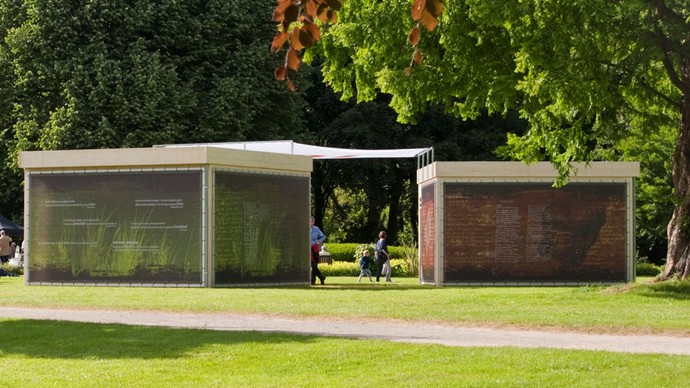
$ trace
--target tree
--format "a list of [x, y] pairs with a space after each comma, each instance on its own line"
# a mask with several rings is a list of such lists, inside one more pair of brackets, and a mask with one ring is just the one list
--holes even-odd
[[[316, 144], [344, 148], [412, 148], [434, 146], [436, 160], [497, 160], [494, 151], [498, 145], [505, 145], [507, 128], [518, 132], [525, 124], [511, 113], [507, 119], [497, 116], [464, 121], [445, 114], [437, 109], [430, 109], [419, 117], [417, 125], [396, 123], [396, 113], [388, 105], [389, 101], [384, 95], [371, 102], [353, 104], [339, 101], [338, 96], [315, 78], [305, 93], [308, 109], [305, 117], [308, 129], [312, 136], [308, 141]], [[380, 228], [387, 229], [390, 243], [400, 243], [401, 237], [408, 241], [417, 237], [417, 204], [416, 161], [407, 159], [369, 159], [365, 160], [333, 160], [315, 161], [312, 176], [312, 200], [314, 215], [318, 225], [322, 225], [330, 241], [372, 241]], [[308, 73], [312, 75], [311, 69], [304, 69]]]
[[671, 217], [675, 206], [674, 202], [672, 174], [673, 152], [678, 133], [678, 127], [659, 126], [653, 133], [646, 134], [634, 134], [618, 143], [611, 149], [603, 151], [603, 159], [608, 160], [641, 161], [641, 172], [639, 177], [636, 181], [636, 192], [635, 198], [636, 204], [635, 213], [637, 261], [657, 264], [663, 264], [668, 247], [666, 235], [666, 224]]
[[[304, 96], [306, 107], [304, 117], [305, 132], [301, 138], [297, 139], [309, 144], [327, 146], [331, 141], [327, 127], [351, 106], [348, 103], [341, 101], [333, 91], [324, 85], [318, 67], [318, 63], [315, 63], [304, 71], [310, 78], [310, 85], [306, 89]], [[315, 223], [325, 228], [324, 218], [329, 201], [338, 185], [339, 179], [337, 164], [327, 160], [314, 160], [311, 178], [312, 206]], [[330, 240], [331, 233], [324, 229]]]
[[[349, 230], [349, 237], [356, 241], [370, 241], [381, 228], [387, 229], [390, 243], [395, 241], [400, 226], [399, 207], [405, 184], [414, 170], [414, 161], [393, 159], [368, 159], [364, 160], [343, 160], [327, 161], [322, 165], [333, 169], [333, 177], [337, 179], [340, 187], [352, 193], [364, 193], [366, 202], [361, 220], [343, 219], [348, 225], [340, 224]], [[413, 127], [395, 122], [395, 114], [383, 100], [352, 106], [332, 121], [325, 129], [329, 146], [344, 148], [377, 149], [384, 148], [409, 148], [418, 146], [407, 142], [415, 139], [411, 135]], [[382, 214], [388, 207], [388, 219], [382, 219]], [[354, 220], [356, 224], [348, 224]]]
[[[345, 148], [413, 148], [433, 146], [436, 160], [496, 160], [495, 147], [505, 144], [508, 130], [523, 133], [525, 123], [512, 111], [504, 118], [498, 115], [481, 117], [475, 120], [462, 120], [446, 114], [438, 109], [430, 109], [420, 115], [416, 125], [396, 123], [396, 113], [388, 105], [390, 100], [385, 96], [380, 96], [376, 100], [360, 104], [341, 100], [332, 89], [323, 84], [319, 69], [320, 61], [316, 60], [311, 65], [300, 69], [300, 73], [311, 78], [305, 91], [306, 110], [305, 121], [307, 132], [301, 141], [312, 144]], [[315, 160], [312, 175], [312, 209], [317, 225], [321, 225], [331, 241], [371, 241], [382, 227], [387, 230], [390, 244], [400, 243], [401, 239], [410, 242], [417, 238], [417, 193], [415, 160], [366, 159], [368, 160]]]
[[[414, 171], [408, 162], [402, 161], [391, 162], [386, 160], [370, 159], [365, 161], [353, 160], [315, 160], [312, 175], [312, 205], [316, 224], [323, 225], [328, 236], [349, 241], [371, 241], [382, 227], [389, 231], [389, 240], [394, 242], [399, 224], [403, 223], [395, 209], [387, 211], [392, 197], [400, 199], [400, 194], [396, 195], [391, 192], [406, 184], [405, 178], [395, 181], [391, 174], [399, 169], [390, 168], [398, 163], [404, 165], [410, 172]], [[359, 105], [342, 101], [332, 90], [323, 84], [319, 72], [307, 68], [304, 72], [312, 77], [311, 83], [305, 92], [305, 100], [308, 106], [305, 116], [306, 127], [311, 135], [306, 141], [315, 144], [343, 148], [397, 148], [414, 137], [410, 136], [409, 126], [396, 123], [394, 111], [382, 100]], [[324, 222], [325, 215], [329, 216], [328, 222]], [[408, 147], [416, 147], [407, 143]], [[389, 216], [382, 219], [383, 214]], [[318, 61], [312, 65], [318, 66]]]
[[9, 170], [3, 171], [2, 209], [11, 204], [14, 214], [21, 214], [21, 175], [16, 166], [16, 156], [19, 150], [137, 147], [147, 147], [155, 144], [255, 140], [285, 138], [301, 131], [301, 96], [290, 92], [274, 81], [271, 72], [279, 61], [265, 49], [276, 28], [269, 18], [275, 0], [252, 2], [237, 0], [142, 1], [128, 0], [103, 1], [49, 0], [14, 1], [0, 0], [0, 130], [8, 150], [1, 158]]
[[668, 225], [667, 266], [660, 279], [690, 276], [690, 92], [690, 2], [681, 0], [638, 0], [616, 1], [592, 0], [525, 0], [518, 2], [491, 2], [480, 0], [446, 0], [444, 10], [435, 29], [423, 33], [417, 45], [423, 54], [423, 63], [408, 70], [410, 54], [417, 49], [404, 42], [415, 23], [410, 17], [410, 3], [406, 0], [371, 1], [367, 0], [346, 0], [338, 14], [338, 22], [324, 28], [312, 54], [324, 57], [324, 80], [347, 100], [370, 101], [380, 92], [392, 95], [391, 106], [398, 112], [398, 120], [414, 122], [416, 114], [432, 106], [441, 106], [448, 112], [466, 118], [516, 110], [529, 124], [524, 136], [510, 135], [508, 155], [526, 162], [550, 160], [562, 175], [556, 184], [565, 184], [572, 171], [571, 162], [593, 160], [598, 149], [607, 147], [632, 133], [649, 133], [661, 126], [675, 125], [679, 130], [673, 161], [673, 186], [677, 205]]

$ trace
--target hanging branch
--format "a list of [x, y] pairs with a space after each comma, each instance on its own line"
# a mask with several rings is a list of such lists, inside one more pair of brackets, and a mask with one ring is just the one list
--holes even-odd
[[286, 82], [289, 89], [295, 91], [295, 86], [289, 75], [289, 71], [298, 71], [301, 61], [299, 54], [303, 49], [311, 48], [320, 38], [320, 29], [314, 21], [318, 20], [322, 23], [335, 23], [337, 19], [336, 11], [340, 10], [342, 5], [341, 0], [278, 0], [278, 4], [274, 10], [273, 21], [278, 22], [278, 31], [273, 40], [270, 51], [277, 52], [287, 43], [289, 47], [285, 55], [284, 64], [275, 69], [275, 79]]
[[[275, 79], [285, 82], [290, 90], [295, 91], [295, 83], [289, 78], [290, 71], [297, 72], [301, 63], [300, 53], [305, 49], [311, 48], [320, 38], [320, 27], [315, 23], [316, 19], [325, 24], [337, 22], [337, 12], [342, 8], [342, 0], [278, 0], [278, 4], [274, 10], [273, 21], [278, 22], [278, 31], [274, 37], [270, 51], [279, 52], [287, 42], [288, 47], [283, 64], [275, 69]], [[412, 19], [417, 22], [408, 35], [408, 40], [414, 48], [410, 64], [405, 73], [409, 76], [414, 65], [422, 65], [424, 56], [418, 46], [421, 37], [420, 26], [424, 27], [427, 31], [433, 31], [436, 27], [438, 18], [442, 13], [445, 7], [444, 0], [414, 0], [411, 9]]]
[[445, 8], [443, 0], [415, 0], [411, 9], [411, 16], [413, 20], [417, 22], [408, 35], [408, 40], [414, 49], [410, 64], [406, 69], [406, 74], [409, 76], [414, 65], [421, 65], [423, 62], [423, 56], [421, 51], [418, 46], [420, 39], [420, 24], [429, 32], [433, 31], [437, 24], [437, 20]]

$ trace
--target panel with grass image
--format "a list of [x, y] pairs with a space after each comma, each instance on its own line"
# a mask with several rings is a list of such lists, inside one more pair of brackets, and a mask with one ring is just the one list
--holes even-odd
[[143, 172], [64, 174], [31, 176], [30, 209], [30, 223], [31, 227], [29, 268], [31, 272], [30, 281], [80, 281], [95, 282], [108, 281], [192, 283], [201, 283], [201, 171], [155, 171]]
[[246, 174], [222, 171], [216, 173], [214, 217], [216, 227], [214, 231], [215, 251], [215, 274], [216, 284], [258, 283], [265, 282], [299, 282], [306, 281], [308, 276], [308, 222], [304, 219], [308, 213], [308, 179], [301, 177], [294, 177]]

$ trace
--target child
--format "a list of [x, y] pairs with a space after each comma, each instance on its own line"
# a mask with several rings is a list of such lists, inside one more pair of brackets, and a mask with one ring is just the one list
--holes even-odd
[[368, 249], [363, 252], [363, 256], [361, 257], [359, 262], [361, 270], [357, 282], [360, 283], [362, 276], [367, 275], [370, 281], [373, 282], [371, 273], [370, 266], [373, 261], [370, 257], [370, 253]]

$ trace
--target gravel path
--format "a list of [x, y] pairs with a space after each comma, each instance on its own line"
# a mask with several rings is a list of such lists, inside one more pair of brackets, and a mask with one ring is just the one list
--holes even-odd
[[149, 326], [234, 331], [256, 331], [353, 338], [372, 338], [400, 342], [438, 344], [449, 346], [473, 346], [547, 348], [597, 350], [617, 352], [690, 355], [690, 338], [655, 335], [610, 335], [563, 332], [447, 326], [435, 324], [404, 323], [379, 321], [373, 322], [343, 319], [331, 320], [320, 318], [302, 319], [255, 315], [229, 314], [179, 313], [140, 311], [84, 310], [67, 310], [34, 308], [0, 307], [0, 317], [5, 318], [70, 321], [79, 322], [104, 323]]

